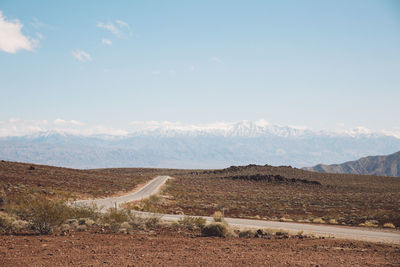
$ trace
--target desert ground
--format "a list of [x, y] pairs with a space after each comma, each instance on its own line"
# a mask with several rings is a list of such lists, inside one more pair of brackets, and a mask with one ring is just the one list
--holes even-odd
[[[253, 165], [216, 170], [184, 170], [139, 168], [80, 170], [2, 161], [0, 165], [1, 206], [0, 223], [4, 226], [0, 238], [0, 263], [4, 266], [146, 266], [156, 265], [179, 266], [232, 265], [282, 266], [400, 266], [400, 246], [396, 244], [325, 238], [300, 233], [293, 235], [277, 230], [244, 231], [233, 229], [218, 237], [205, 236], [201, 226], [194, 222], [165, 223], [156, 218], [146, 220], [137, 218], [125, 210], [111, 211], [103, 216], [92, 210], [75, 210], [62, 204], [63, 199], [90, 198], [122, 195], [138, 189], [157, 175], [168, 175], [172, 177], [162, 188], [158, 195], [139, 201], [131, 202], [126, 205], [130, 210], [153, 211], [175, 214], [198, 215], [211, 215], [224, 207], [225, 217], [341, 225], [348, 227], [360, 225], [369, 229], [382, 229], [390, 225], [389, 231], [399, 232], [400, 178], [314, 173], [285, 166], [278, 167]], [[51, 221], [51, 230], [45, 232], [27, 217], [36, 207], [49, 208], [59, 216], [59, 221]], [[28, 197], [28, 201], [19, 201]], [[10, 227], [4, 227], [8, 221]], [[59, 203], [53, 206], [48, 203]]]

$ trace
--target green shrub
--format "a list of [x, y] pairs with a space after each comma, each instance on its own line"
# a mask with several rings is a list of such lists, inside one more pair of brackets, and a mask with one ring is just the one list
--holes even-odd
[[15, 211], [17, 215], [23, 219], [31, 222], [33, 229], [38, 231], [42, 234], [48, 234], [52, 232], [54, 228], [62, 224], [69, 216], [71, 207], [67, 206], [66, 202], [59, 200], [53, 201], [48, 199], [44, 197], [31, 197], [23, 199], [15, 208]]
[[229, 230], [230, 230], [228, 225], [224, 223], [219, 222], [216, 222], [209, 224], [204, 227], [201, 232], [203, 236], [208, 236], [223, 237], [227, 237], [229, 234]]
[[124, 222], [129, 221], [130, 217], [130, 211], [124, 210], [125, 209], [121, 209], [109, 208], [106, 213], [101, 217], [101, 221], [104, 223], [110, 224], [119, 223], [119, 224]]
[[101, 217], [98, 207], [94, 204], [90, 205], [80, 205], [75, 207], [71, 207], [70, 209], [70, 213], [68, 217], [71, 219], [74, 218], [78, 219], [81, 218], [87, 218], [91, 219], [95, 221]]

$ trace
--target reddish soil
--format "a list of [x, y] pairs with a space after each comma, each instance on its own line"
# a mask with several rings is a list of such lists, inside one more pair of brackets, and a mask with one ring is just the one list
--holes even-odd
[[381, 227], [386, 223], [393, 223], [396, 227], [400, 227], [400, 179], [396, 177], [384, 177], [360, 175], [318, 173], [305, 171], [289, 167], [279, 167], [250, 165], [241, 167], [231, 167], [223, 170], [193, 171], [187, 174], [176, 174], [169, 183], [164, 193], [165, 197], [163, 201], [156, 204], [160, 211], [166, 213], [184, 213], [190, 215], [211, 215], [214, 211], [224, 209], [227, 217], [234, 217], [251, 218], [255, 216], [267, 219], [279, 219], [283, 217], [295, 220], [311, 220], [322, 216], [326, 222], [332, 219], [348, 225], [357, 225], [368, 220], [376, 220]]
[[293, 239], [277, 240], [234, 238], [214, 238], [198, 237], [182, 233], [171, 232], [171, 230], [160, 230], [152, 235], [147, 233], [123, 234], [98, 234], [85, 232], [72, 234], [65, 236], [0, 236], [0, 265], [5, 266], [149, 266], [157, 265], [174, 266], [237, 266], [241, 265], [250, 266], [318, 266], [400, 266], [400, 247], [388, 245], [328, 239]]
[[111, 169], [82, 170], [22, 163], [0, 161], [0, 186], [7, 192], [23, 192], [27, 190], [43, 193], [51, 196], [63, 193], [68, 193], [91, 197], [112, 195], [119, 192], [124, 192], [132, 190], [138, 185], [146, 182], [158, 175], [163, 170], [157, 169], [135, 168], [117, 169], [119, 168]]

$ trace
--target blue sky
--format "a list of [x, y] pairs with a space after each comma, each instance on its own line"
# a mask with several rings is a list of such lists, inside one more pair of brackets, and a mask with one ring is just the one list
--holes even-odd
[[121, 128], [133, 121], [177, 121], [185, 123], [208, 123], [219, 121], [257, 120], [261, 118], [280, 125], [298, 125], [324, 130], [362, 126], [375, 130], [400, 131], [400, 3], [395, 1], [204, 1], [17, 1], [0, 0], [0, 117], [0, 121], [18, 118], [25, 120], [74, 120], [88, 124]]

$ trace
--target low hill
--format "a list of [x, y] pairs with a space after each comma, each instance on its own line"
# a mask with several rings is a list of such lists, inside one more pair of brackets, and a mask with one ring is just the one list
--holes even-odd
[[370, 175], [385, 176], [389, 176], [400, 177], [400, 151], [386, 156], [371, 156], [365, 157], [355, 161], [351, 161], [340, 164], [327, 165], [321, 164], [317, 165], [313, 167], [309, 167], [303, 168], [305, 170], [318, 172], [335, 173], [359, 174]]

